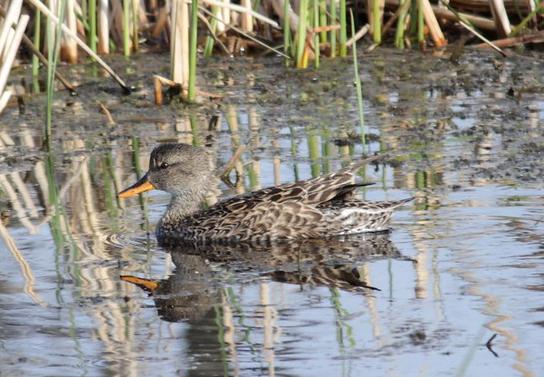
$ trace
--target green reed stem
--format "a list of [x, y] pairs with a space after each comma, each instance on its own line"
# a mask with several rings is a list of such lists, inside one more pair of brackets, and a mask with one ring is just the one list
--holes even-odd
[[[221, 12], [220, 8], [216, 6], [212, 6], [211, 10], [213, 15], [216, 16], [211, 18], [210, 25], [211, 33], [216, 34], [217, 27], [218, 23], [218, 19], [217, 19], [219, 12]], [[206, 39], [204, 50], [204, 55], [205, 57], [209, 57], [212, 55], [215, 41], [214, 37], [208, 36]]]
[[[337, 46], [337, 31], [335, 30], [331, 30], [330, 33], [330, 46], [331, 48], [330, 53], [330, 57], [333, 58], [336, 56], [337, 50], [336, 52]], [[330, 11], [331, 19], [331, 24], [334, 25], [337, 23], [337, 14], [336, 1], [331, 1]]]
[[[373, 38], [373, 42], [376, 44], [380, 44], [381, 42], [381, 26], [382, 21], [380, 9], [380, 0], [371, 0], [372, 2], [372, 27], [373, 31], [372, 34]], [[354, 32], [352, 29], [352, 33]]]
[[48, 54], [47, 81], [46, 87], [47, 95], [46, 113], [45, 138], [46, 145], [50, 148], [51, 144], [52, 124], [52, 113], [54, 90], [54, 77], [59, 55], [61, 35], [61, 27], [64, 21], [64, 12], [66, 4], [66, 0], [61, 0], [59, 4], [58, 13], [57, 15], [59, 20], [56, 26], [56, 31], [53, 35], [53, 22], [46, 22], [46, 34], [48, 49]]
[[188, 94], [188, 102], [194, 102], [196, 98], [196, 73], [197, 51], [197, 41], [198, 19], [198, 0], [192, 0], [191, 8], [191, 12], [189, 50], [189, 71]]
[[536, 15], [541, 14], [542, 14], [544, 10], [544, 6], [536, 4], [537, 8], [528, 14], [526, 17], [521, 20], [519, 24], [512, 28], [511, 32], [508, 37], [513, 37], [517, 35], [523, 30], [524, 30], [526, 26]]
[[138, 51], [139, 49], [139, 10], [140, 4], [138, 0], [132, 0], [131, 4], [132, 4], [131, 10], [132, 20], [132, 51]]
[[297, 68], [305, 68], [307, 64], [307, 60], [305, 57], [306, 41], [306, 37], [308, 13], [308, 0], [300, 0], [299, 11], [299, 22], [297, 32], [296, 46], [297, 50], [296, 60]]
[[[289, 56], [294, 56], [289, 53], [289, 52], [291, 41], [291, 34], [289, 18], [288, 14], [289, 10], [289, 4], [290, 4], [289, 0], [284, 0], [284, 7], [283, 11], [284, 15], [283, 24], [283, 35], [284, 49], [284, 53]], [[285, 64], [288, 65], [290, 60], [291, 59], [285, 58], [285, 59]]]
[[[34, 21], [34, 28], [33, 43], [36, 48], [40, 50], [41, 32], [41, 12], [36, 9]], [[40, 62], [37, 56], [34, 53], [32, 56], [32, 75], [34, 78], [38, 76], [39, 72]]]
[[319, 152], [319, 137], [315, 129], [311, 128], [312, 129], [307, 130], [307, 137], [309, 156], [311, 163], [311, 171], [312, 177], [316, 177], [320, 175]]
[[406, 17], [408, 13], [410, 6], [410, 0], [401, 0], [400, 6], [401, 8], [397, 22], [397, 25], [395, 35], [395, 46], [400, 49], [404, 49], [404, 37], [406, 21]]
[[[327, 26], [327, 8], [326, 4], [327, 4], [326, 0], [320, 0], [319, 3], [319, 26], [323, 27]], [[323, 30], [320, 34], [320, 42], [323, 43], [327, 43], [327, 32]]]
[[[315, 68], [318, 69], [320, 64], [320, 37], [318, 33], [314, 33], [313, 39], [315, 56], [314, 63]], [[313, 0], [313, 22], [314, 28], [320, 27], [319, 26], [320, 22], [319, 9], [318, 5], [319, 0]]]
[[417, 39], [420, 46], [421, 47], [423, 46], [425, 37], [424, 36], [424, 20], [423, 11], [420, 3], [419, 0], [417, 0], [417, 6], [418, 28]]
[[339, 56], [343, 57], [347, 56], [347, 17], [346, 4], [346, 0], [340, 0], [340, 47]]
[[97, 52], [97, 22], [96, 18], [97, 14], [96, 9], [96, 0], [89, 0], [88, 14], [89, 30], [89, 46], [93, 52]]
[[131, 8], [130, 4], [131, 0], [123, 0], [123, 15], [122, 19], [123, 37], [123, 48], [124, 56], [129, 57], [131, 52], [130, 49], [130, 28], [129, 30]]
[[[358, 63], [356, 47], [356, 43], [353, 43], [352, 49], [354, 70], [354, 76], [356, 89], [358, 110], [359, 119], [361, 131], [361, 139], [363, 152], [367, 151], [366, 150], [366, 134], [364, 120], [363, 98], [362, 93], [362, 86], [358, 67]], [[351, 28], [352, 34], [355, 34], [355, 30], [353, 13], [350, 9], [351, 23]]]

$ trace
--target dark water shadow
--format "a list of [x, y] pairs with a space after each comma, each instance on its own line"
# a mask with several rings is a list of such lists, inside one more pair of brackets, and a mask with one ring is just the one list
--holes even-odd
[[297, 242], [276, 244], [264, 246], [246, 245], [229, 246], [211, 245], [196, 247], [187, 246], [172, 248], [168, 250], [176, 267], [173, 273], [166, 279], [156, 281], [123, 274], [120, 279], [134, 284], [147, 291], [153, 298], [160, 317], [165, 321], [174, 322], [197, 319], [212, 310], [217, 303], [221, 301], [221, 291], [227, 284], [235, 282], [241, 284], [258, 279], [268, 279], [275, 282], [297, 285], [303, 290], [320, 286], [368, 295], [381, 289], [366, 283], [366, 278], [359, 268], [364, 263], [390, 258], [415, 262], [411, 259], [403, 256], [390, 239], [388, 233], [354, 236], [333, 240], [308, 240]]

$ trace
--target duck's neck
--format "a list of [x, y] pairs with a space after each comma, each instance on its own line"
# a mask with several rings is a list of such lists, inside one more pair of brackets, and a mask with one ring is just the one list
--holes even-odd
[[162, 222], [174, 223], [198, 211], [202, 202], [204, 198], [204, 194], [198, 192], [186, 191], [181, 194], [176, 194], [172, 196], [170, 203], [162, 219]]

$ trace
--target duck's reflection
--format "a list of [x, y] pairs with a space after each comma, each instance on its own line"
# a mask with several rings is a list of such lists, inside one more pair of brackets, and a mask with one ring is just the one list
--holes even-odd
[[167, 321], [174, 322], [189, 319], [197, 319], [221, 302], [221, 288], [235, 272], [238, 279], [267, 278], [276, 282], [299, 285], [301, 289], [307, 289], [317, 286], [323, 286], [366, 294], [380, 289], [366, 284], [363, 264], [380, 259], [389, 258], [412, 260], [402, 256], [390, 239], [388, 234], [365, 235], [333, 240], [307, 240], [303, 242], [258, 246], [241, 245], [235, 246], [210, 246], [195, 248], [185, 246], [169, 250], [176, 269], [167, 279], [156, 281], [123, 274], [120, 279], [137, 285], [152, 295], [160, 317]]

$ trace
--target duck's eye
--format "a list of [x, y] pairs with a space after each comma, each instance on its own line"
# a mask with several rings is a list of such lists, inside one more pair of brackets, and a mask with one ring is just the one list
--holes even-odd
[[161, 169], [165, 169], [169, 167], [169, 164], [167, 162], [163, 162], [159, 167]]

